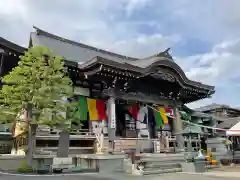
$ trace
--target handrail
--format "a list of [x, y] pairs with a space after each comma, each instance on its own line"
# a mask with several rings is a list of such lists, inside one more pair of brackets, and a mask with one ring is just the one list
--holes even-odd
[[[138, 138], [140, 137], [136, 138], [123, 138], [121, 137], [114, 140], [159, 140], [159, 138], [150, 138], [152, 139], [142, 137]], [[170, 140], [172, 139], [173, 140], [177, 139], [173, 137], [169, 137], [169, 141]], [[108, 137], [104, 137], [104, 139], [108, 139]]]

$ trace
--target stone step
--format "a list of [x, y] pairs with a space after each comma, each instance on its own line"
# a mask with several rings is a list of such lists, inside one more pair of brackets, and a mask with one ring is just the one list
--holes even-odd
[[161, 162], [157, 163], [152, 162], [150, 163], [146, 163], [144, 167], [145, 171], [147, 169], [168, 169], [177, 168], [181, 168], [181, 164], [177, 163], [162, 163], [164, 162], [159, 163]]
[[181, 172], [182, 170], [181, 162], [185, 161], [184, 160], [184, 156], [182, 154], [176, 155], [178, 154], [152, 154], [151, 156], [146, 154], [147, 155], [142, 155], [144, 156], [140, 158], [142, 159], [139, 161], [144, 163], [143, 174], [144, 175], [158, 174], [167, 173]]
[[141, 160], [144, 162], [180, 162], [185, 161], [185, 159], [184, 155], [180, 154], [179, 155], [173, 154], [151, 154], [150, 156], [148, 155], [144, 155], [146, 156], [142, 155], [141, 158]]
[[152, 159], [153, 158], [149, 159], [151, 158], [145, 159], [146, 158], [141, 158], [141, 161], [147, 163], [153, 162], [156, 163], [161, 163], [159, 164], [164, 163], [178, 163], [186, 161], [185, 160], [181, 158], [172, 158], [171, 157], [162, 159], [158, 158]]
[[156, 174], [171, 173], [182, 172], [182, 169], [180, 168], [172, 168], [170, 169], [160, 169], [156, 170], [158, 169], [151, 170], [143, 171], [143, 175], [152, 175]]
[[[126, 150], [135, 149], [136, 147], [136, 140], [130, 140], [126, 139], [126, 140], [121, 139], [119, 140], [115, 140], [115, 147], [114, 151], [122, 151]], [[107, 150], [108, 148], [108, 140], [105, 140], [104, 143], [104, 149]]]

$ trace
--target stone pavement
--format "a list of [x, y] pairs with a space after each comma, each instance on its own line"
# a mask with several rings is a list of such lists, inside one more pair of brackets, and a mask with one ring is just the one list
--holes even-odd
[[215, 171], [211, 172], [207, 172], [202, 175], [204, 176], [208, 176], [217, 177], [232, 178], [239, 178], [240, 180], [240, 172], [230, 172], [218, 171]]
[[113, 175], [104, 175], [104, 176], [99, 174], [93, 175], [95, 174], [87, 175], [73, 175], [67, 176], [69, 175], [63, 176], [34, 176], [28, 177], [20, 176], [4, 175], [0, 175], [0, 180], [45, 180], [94, 180], [193, 180], [191, 179], [198, 180], [203, 180], [201, 179], [208, 180], [231, 180], [235, 178], [223, 177], [219, 177], [207, 176], [199, 174], [193, 174], [173, 173], [169, 173], [171, 174], [166, 174], [155, 176], [146, 176], [142, 177], [136, 176], [130, 176], [117, 174]]
[[208, 172], [203, 173], [204, 176], [221, 177], [230, 178], [239, 178], [240, 180], [240, 166], [224, 166], [222, 167], [208, 171]]

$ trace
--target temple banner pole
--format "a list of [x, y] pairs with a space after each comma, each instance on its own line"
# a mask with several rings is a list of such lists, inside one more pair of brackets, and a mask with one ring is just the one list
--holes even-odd
[[116, 108], [115, 101], [116, 97], [115, 99], [115, 94], [111, 94], [113, 95], [109, 97], [107, 105], [108, 107], [108, 137], [109, 147], [110, 149], [108, 150], [110, 153], [114, 151], [114, 147], [116, 132]]

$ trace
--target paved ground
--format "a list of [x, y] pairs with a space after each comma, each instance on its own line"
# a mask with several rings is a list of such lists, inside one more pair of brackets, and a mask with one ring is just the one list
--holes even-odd
[[[197, 175], [181, 174], [174, 173], [170, 174], [166, 174], [158, 176], [146, 176], [142, 177], [134, 176], [123, 176], [125, 177], [115, 174], [117, 175], [105, 176], [105, 177], [98, 175], [80, 175], [72, 176], [74, 175], [68, 176], [56, 176], [46, 177], [40, 176], [30, 177], [18, 176], [4, 175], [0, 175], [0, 180], [47, 180], [193, 180], [191, 179], [198, 180], [203, 180], [201, 179], [208, 180], [232, 180], [236, 179], [236, 178], [217, 177], [213, 177], [204, 175]], [[238, 179], [240, 179], [240, 178], [237, 178]]]

